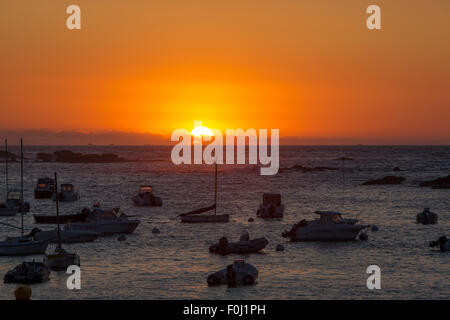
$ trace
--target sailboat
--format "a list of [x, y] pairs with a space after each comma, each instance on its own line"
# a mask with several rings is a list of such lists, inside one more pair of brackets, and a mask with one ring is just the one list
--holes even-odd
[[11, 202], [8, 201], [8, 192], [9, 194], [8, 185], [8, 154], [7, 141], [5, 138], [5, 174], [6, 194], [6, 202], [2, 203], [0, 203], [0, 216], [15, 216], [18, 212], [19, 211], [17, 207], [13, 206]]
[[[65, 270], [68, 266], [73, 265], [80, 265], [80, 260], [78, 255], [74, 253], [69, 253], [62, 248], [61, 243], [61, 235], [59, 219], [59, 201], [57, 195], [55, 199], [56, 205], [57, 225], [57, 229], [58, 243], [56, 247], [54, 252], [45, 256], [44, 262], [50, 269], [57, 270]], [[57, 175], [55, 171], [55, 194], [59, 194], [58, 193]]]
[[[214, 204], [208, 207], [197, 209], [186, 213], [180, 214], [181, 222], [190, 223], [224, 223], [229, 222], [229, 214], [217, 215], [216, 210], [217, 212], [217, 162], [215, 165], [215, 185], [214, 200]], [[206, 215], [199, 215], [207, 212], [214, 210], [214, 214]]]
[[21, 237], [7, 237], [5, 241], [0, 241], [0, 256], [22, 255], [39, 254], [44, 254], [47, 247], [48, 243], [47, 241], [42, 241], [34, 240], [24, 236], [23, 219], [24, 208], [23, 197], [23, 141], [21, 138], [21, 206], [20, 210], [21, 216]]

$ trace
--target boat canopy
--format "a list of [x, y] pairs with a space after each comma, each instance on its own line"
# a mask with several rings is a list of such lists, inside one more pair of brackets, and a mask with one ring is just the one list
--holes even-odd
[[315, 211], [316, 214], [323, 215], [341, 215], [344, 214], [336, 211], [335, 211]]
[[140, 193], [152, 193], [152, 186], [141, 186], [139, 192]]
[[281, 196], [280, 194], [270, 193], [264, 193], [263, 196], [263, 204], [265, 205], [274, 204], [278, 206], [282, 205], [281, 204]]

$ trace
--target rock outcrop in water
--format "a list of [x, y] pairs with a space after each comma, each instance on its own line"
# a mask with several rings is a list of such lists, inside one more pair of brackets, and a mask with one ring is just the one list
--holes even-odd
[[10, 161], [16, 161], [17, 156], [14, 154], [10, 152], [7, 152], [7, 153], [3, 150], [1, 150], [0, 153], [0, 158], [3, 159], [7, 158], [9, 162]]
[[434, 189], [450, 189], [450, 175], [447, 175], [449, 176], [438, 178], [433, 180], [427, 181], [420, 183], [420, 187], [430, 187]]
[[294, 166], [287, 168], [282, 168], [278, 171], [280, 172], [291, 171], [291, 170], [296, 171], [300, 171], [304, 173], [311, 172], [318, 172], [332, 170], [338, 170], [338, 168], [332, 167], [321, 167], [323, 166], [315, 167], [310, 167], [299, 165], [294, 165]]
[[406, 179], [402, 177], [392, 176], [386, 176], [386, 177], [379, 179], [368, 180], [361, 185], [387, 185], [400, 184]]
[[87, 154], [77, 153], [67, 150], [60, 150], [62, 151], [57, 151], [52, 154], [46, 153], [38, 153], [35, 161], [46, 162], [52, 162], [75, 163], [105, 163], [122, 162], [126, 162], [131, 161], [114, 154]]

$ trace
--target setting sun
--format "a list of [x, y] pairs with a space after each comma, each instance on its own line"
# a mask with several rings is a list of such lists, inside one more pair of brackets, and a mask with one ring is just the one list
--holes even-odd
[[191, 131], [191, 135], [199, 137], [200, 136], [212, 136], [213, 134], [213, 133], [209, 128], [202, 126], [197, 126]]

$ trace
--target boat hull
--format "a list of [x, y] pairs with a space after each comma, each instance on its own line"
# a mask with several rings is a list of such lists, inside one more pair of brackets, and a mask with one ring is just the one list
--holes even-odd
[[181, 216], [181, 222], [186, 223], [225, 223], [229, 222], [229, 214], [226, 214], [222, 215], [189, 215]]
[[[70, 222], [83, 222], [87, 219], [87, 215], [81, 214], [74, 214], [72, 215], [60, 215], [59, 218], [60, 224], [64, 224]], [[57, 224], [57, 217], [54, 215], [33, 215], [34, 219], [36, 223], [45, 224]]]
[[14, 216], [18, 213], [18, 209], [16, 208], [0, 208], [0, 216]]
[[[77, 243], [92, 242], [98, 238], [101, 234], [97, 232], [89, 231], [81, 231], [63, 230], [60, 232], [61, 238], [61, 243]], [[35, 240], [40, 240], [47, 241], [51, 243], [57, 243], [58, 239], [57, 230], [53, 230], [51, 231], [44, 231], [36, 232], [34, 235]]]
[[52, 198], [54, 191], [44, 190], [36, 190], [35, 189], [34, 194], [35, 199], [48, 199]]
[[360, 232], [364, 227], [356, 225], [347, 225], [335, 228], [309, 227], [303, 227], [298, 229], [290, 238], [291, 241], [351, 241], [356, 239]]
[[44, 258], [44, 262], [50, 269], [55, 270], [66, 270], [69, 266], [74, 265], [80, 266], [80, 260], [78, 255], [65, 253], [66, 254], [52, 254], [48, 255]]
[[20, 243], [13, 241], [2, 241], [0, 244], [0, 256], [6, 256], [19, 255], [17, 256], [25, 255], [40, 254], [44, 254], [47, 247], [48, 243], [47, 241], [38, 241], [20, 242]]
[[105, 222], [99, 223], [93, 223], [89, 222], [83, 223], [71, 223], [70, 230], [81, 230], [92, 231], [100, 233], [103, 235], [112, 234], [122, 233], [129, 234], [133, 233], [139, 224], [141, 222], [136, 220], [134, 221], [128, 221], [119, 223], [113, 222], [109, 223]]
[[268, 240], [264, 238], [260, 238], [247, 241], [241, 241], [233, 243], [229, 243], [224, 247], [222, 248], [219, 243], [210, 247], [209, 252], [223, 255], [232, 254], [244, 254], [257, 253], [266, 247], [268, 243]]

